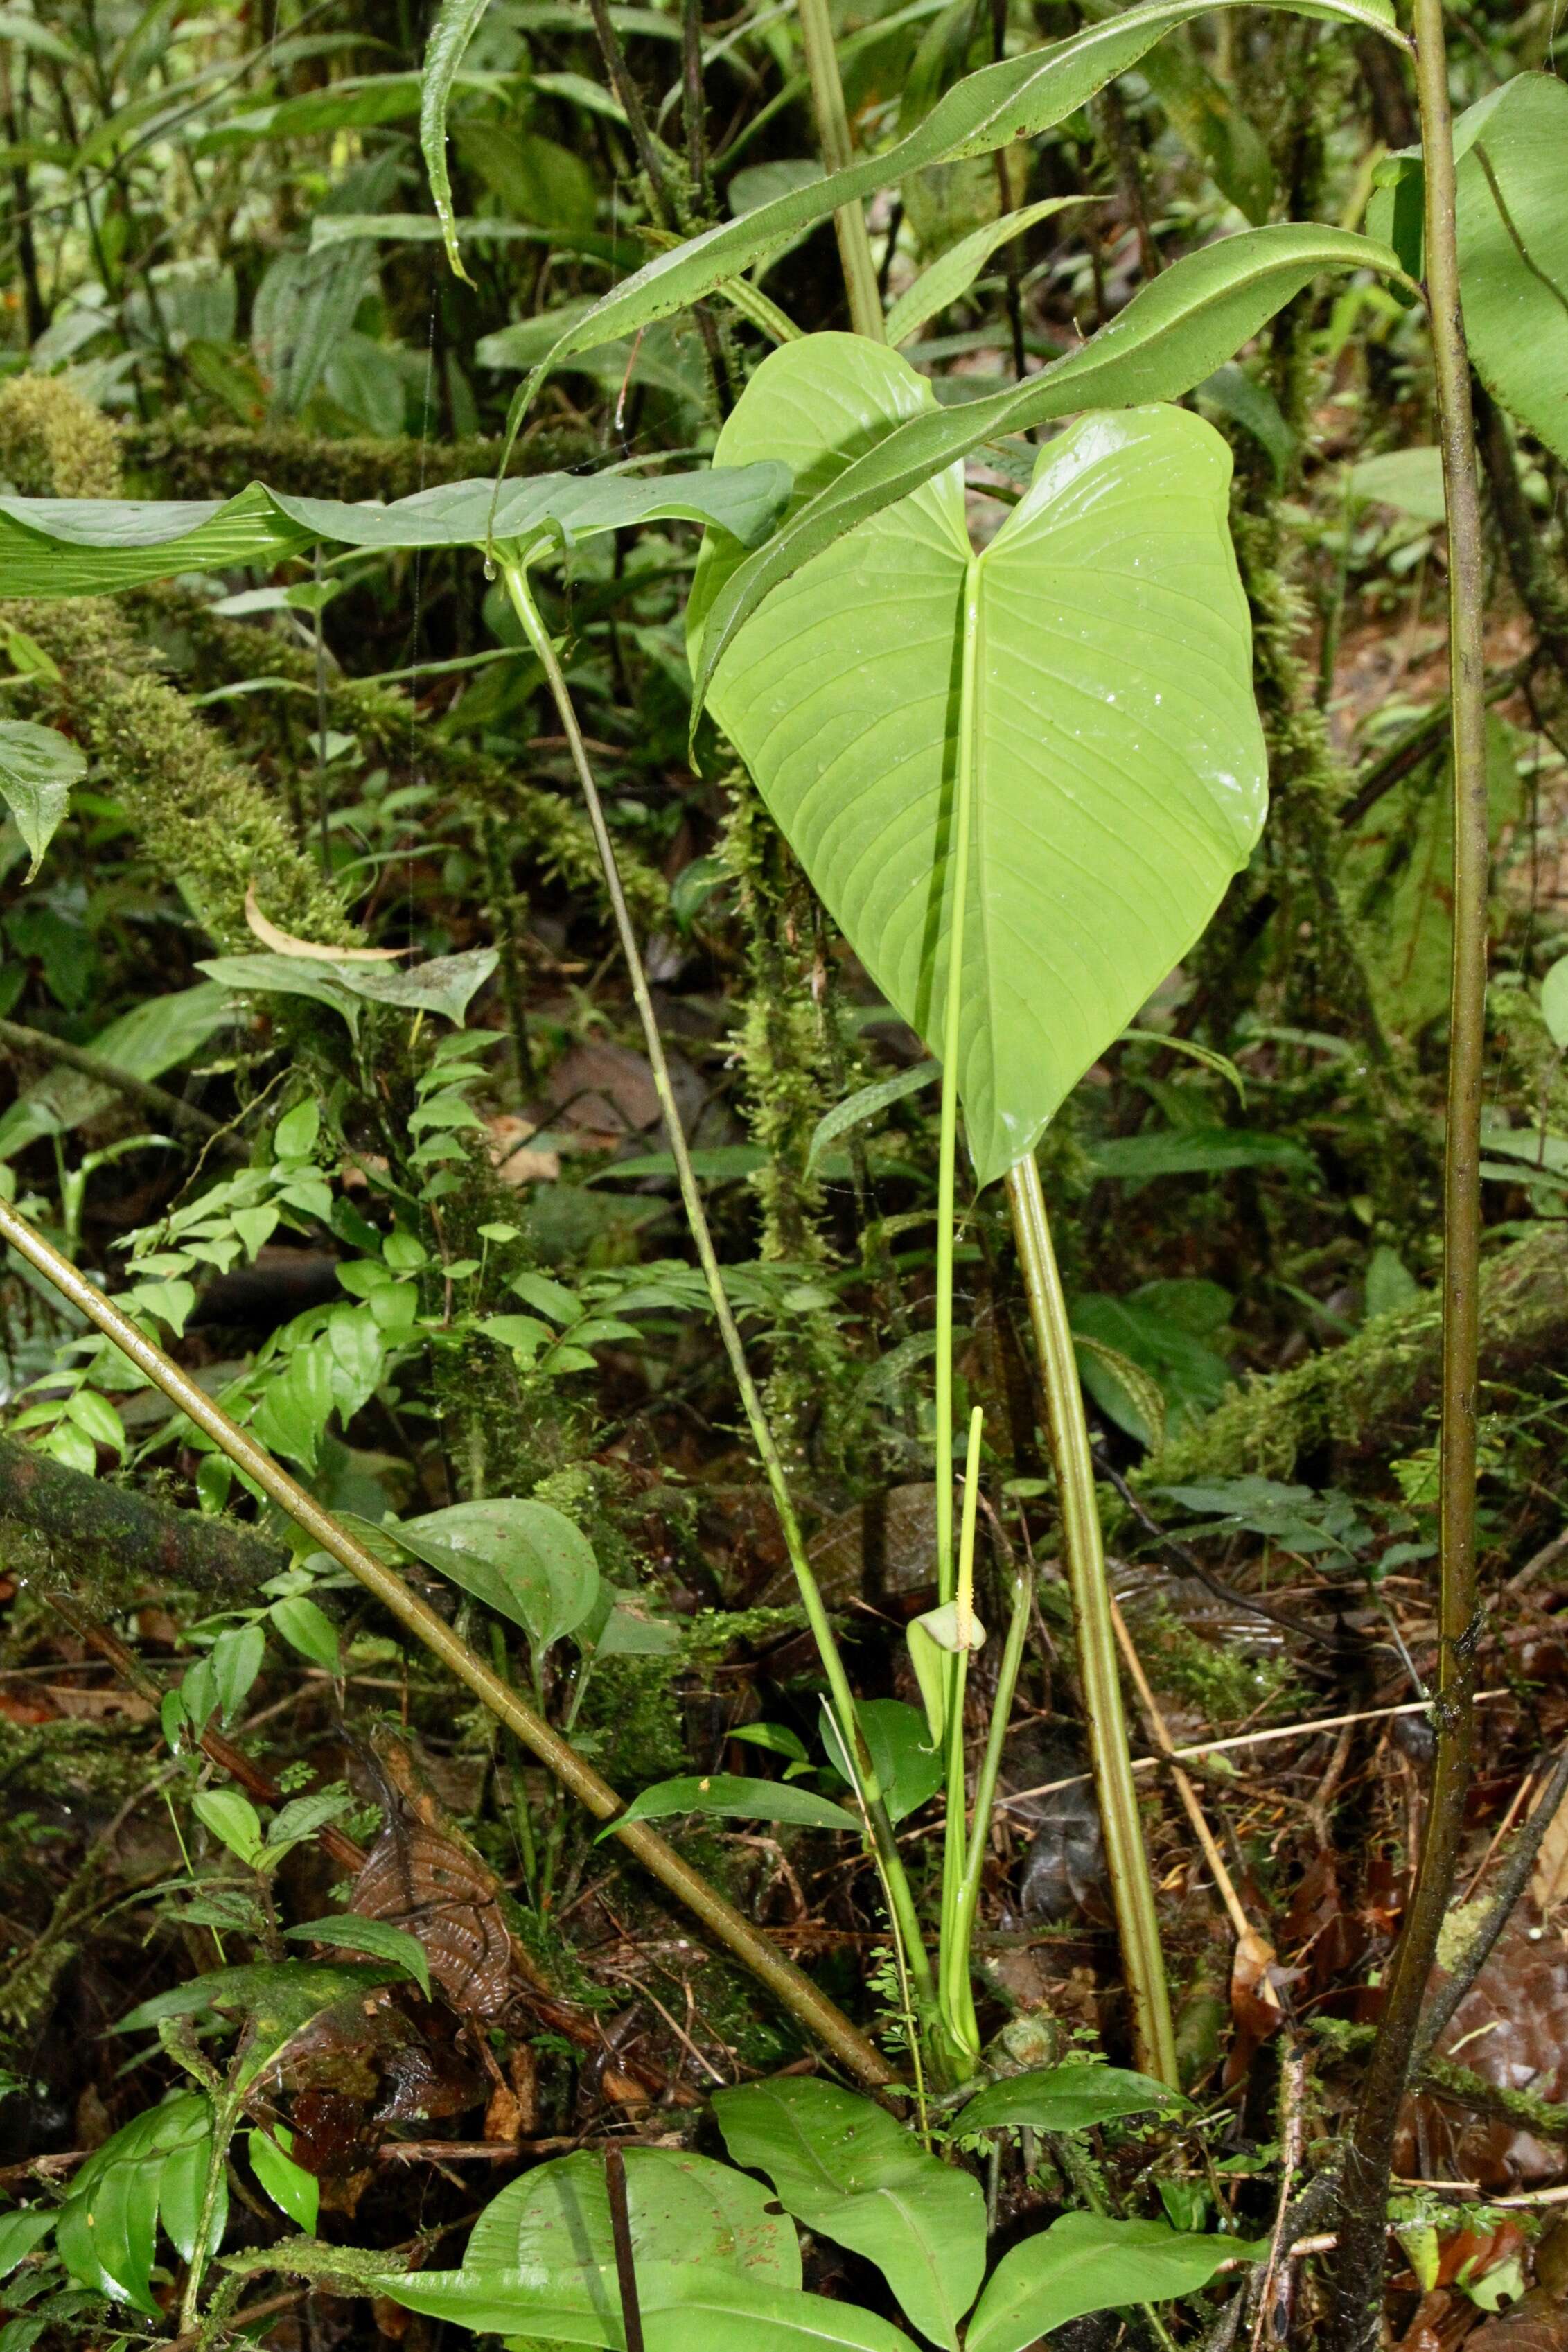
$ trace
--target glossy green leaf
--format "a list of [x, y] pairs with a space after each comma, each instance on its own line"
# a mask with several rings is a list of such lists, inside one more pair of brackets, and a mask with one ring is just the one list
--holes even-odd
[[[637, 2262], [637, 2277], [646, 2352], [909, 2352], [909, 2337], [886, 2321], [857, 2307], [706, 2264]], [[597, 2308], [586, 2313], [574, 2296], [556, 2300], [537, 2269], [508, 2273], [473, 2271], [390, 2274], [376, 2282], [378, 2290], [411, 2310], [450, 2320], [472, 2331], [526, 2336], [528, 2341], [603, 2346], [611, 2352], [625, 2352], [613, 2265], [601, 2267]]]
[[310, 2233], [316, 2227], [319, 2207], [319, 2189], [316, 2176], [294, 2161], [280, 2143], [293, 2138], [284, 2126], [275, 2126], [276, 2137], [261, 2129], [252, 2129], [246, 2137], [252, 2168], [264, 2190], [283, 2213], [300, 2230]]
[[300, 1654], [336, 1675], [341, 1667], [340, 1643], [338, 1630], [319, 1605], [306, 1595], [292, 1594], [274, 1602], [268, 1614], [280, 1633]]
[[[1209, 375], [1322, 269], [1367, 268], [1392, 274], [1399, 266], [1391, 249], [1349, 232], [1307, 224], [1282, 224], [1239, 233], [1185, 256], [1142, 289], [1118, 317], [1073, 353], [1018, 385], [952, 409], [937, 409], [930, 396], [909, 403], [877, 432], [863, 414], [856, 414], [852, 462], [825, 467], [810, 498], [796, 497], [781, 530], [692, 606], [701, 623], [700, 644], [693, 644], [694, 717], [737, 634], [765, 597], [846, 532], [915, 490], [987, 441], [1086, 409], [1176, 399]], [[727, 446], [738, 457], [744, 436], [732, 434]], [[758, 376], [784, 356], [775, 352]]]
[[884, 331], [887, 343], [894, 348], [910, 340], [922, 326], [965, 296], [997, 249], [1042, 219], [1087, 198], [1056, 196], [1011, 212], [976, 229], [940, 256], [892, 306], [886, 317]]
[[1086, 2314], [1157, 2302], [1203, 2287], [1227, 2262], [1255, 2261], [1267, 2254], [1267, 2242], [1177, 2232], [1160, 2221], [1118, 2221], [1085, 2212], [1073, 2212], [1009, 2251], [989, 2281], [967, 2333], [966, 2352], [1021, 2352], [1044, 2334]]
[[[1518, 74], [1469, 109], [1455, 123], [1458, 240], [1465, 331], [1472, 359], [1487, 387], [1562, 460], [1568, 460], [1568, 89], [1555, 74], [1531, 71]], [[1419, 261], [1423, 175], [1417, 152], [1386, 158], [1368, 211], [1368, 226]]]
[[53, 2205], [17, 2208], [0, 2216], [0, 2280], [7, 2277], [27, 2255], [49, 2235], [55, 2225], [57, 2214]]
[[1311, 1181], [1318, 1171], [1311, 1153], [1292, 1139], [1239, 1128], [1184, 1126], [1149, 1130], [1134, 1136], [1104, 1139], [1092, 1146], [1089, 1156], [1096, 1174], [1130, 1181], [1176, 1174], [1216, 1174], [1243, 1168], [1274, 1168], [1292, 1177]]
[[[685, 308], [839, 209], [933, 165], [982, 155], [1052, 128], [1134, 64], [1171, 28], [1236, 0], [1150, 0], [1065, 39], [981, 68], [953, 86], [906, 139], [827, 178], [817, 179], [716, 226], [643, 267], [569, 328], [544, 363], [547, 368]], [[1314, 0], [1298, 13], [1337, 18], [1396, 38], [1390, 0]]]
[[686, 520], [752, 543], [768, 529], [789, 489], [787, 472], [767, 460], [747, 473], [702, 471], [647, 478], [614, 472], [580, 476], [544, 474], [497, 483], [481, 479], [442, 485], [385, 506], [277, 495], [255, 483], [233, 500], [217, 503], [0, 498], [0, 597], [52, 597], [108, 593], [184, 572], [275, 563], [320, 540], [384, 551], [483, 545], [492, 536], [531, 551], [653, 520]]
[[362, 1953], [395, 1965], [416, 1982], [427, 2000], [432, 1997], [429, 1965], [424, 1948], [413, 1934], [385, 1919], [366, 1917], [347, 1911], [294, 1926], [283, 1931], [289, 1941], [313, 1942]]
[[192, 1799], [192, 1810], [210, 1832], [250, 1868], [261, 1865], [265, 1842], [258, 1815], [253, 1804], [237, 1790], [225, 1788], [214, 1788], [198, 1790]]
[[857, 1816], [829, 1800], [792, 1783], [724, 1773], [674, 1777], [652, 1785], [638, 1795], [617, 1820], [598, 1834], [601, 1841], [626, 1822], [660, 1819], [695, 1812], [712, 1816], [855, 1832], [862, 1826]]
[[1561, 1049], [1568, 1049], [1568, 955], [1558, 960], [1549, 968], [1541, 983], [1541, 1005], [1542, 1014], [1552, 1041]]
[[1069, 2063], [1028, 2072], [990, 2084], [965, 2105], [958, 2119], [962, 2130], [1024, 2126], [1047, 2132], [1076, 2131], [1183, 2104], [1166, 2085], [1127, 2070], [1083, 2063]]
[[428, 37], [423, 67], [420, 108], [420, 140], [433, 200], [443, 227], [448, 261], [455, 274], [467, 283], [473, 283], [463, 265], [456, 236], [446, 152], [446, 117], [454, 84], [464, 57], [487, 6], [487, 0], [443, 0]]
[[[838, 541], [781, 588], [734, 642], [716, 677], [712, 707], [817, 889], [889, 1003], [936, 1048], [943, 1035], [952, 886], [951, 791], [967, 724], [974, 773], [958, 1083], [977, 1181], [988, 1183], [1032, 1149], [1060, 1103], [1194, 942], [1259, 834], [1265, 807], [1265, 756], [1251, 690], [1249, 623], [1228, 530], [1228, 452], [1212, 427], [1174, 408], [1089, 417], [1040, 454], [1033, 486], [979, 556], [972, 556], [956, 466]], [[719, 461], [766, 445], [787, 456], [810, 513], [869, 442], [946, 422], [924, 380], [898, 356], [855, 338], [818, 336], [766, 359], [719, 436]], [[691, 628], [730, 593], [724, 552], [706, 543], [693, 590]], [[972, 689], [962, 688], [967, 604], [972, 604]]]
[[407, 1549], [521, 1627], [541, 1650], [575, 1630], [591, 1614], [600, 1591], [599, 1572], [591, 1543], [576, 1524], [550, 1506], [527, 1499], [501, 1498], [461, 1504], [402, 1522], [389, 1531]]
[[36, 877], [46, 850], [66, 812], [71, 787], [87, 773], [87, 760], [77, 745], [55, 730], [26, 721], [0, 719], [0, 795], [30, 854], [26, 882]]
[[977, 2181], [926, 2153], [910, 2130], [872, 2102], [820, 2079], [779, 2079], [716, 2092], [712, 2104], [733, 2160], [768, 2175], [785, 2207], [808, 2227], [868, 2259], [880, 2269], [906, 2315], [922, 2333], [954, 2352], [957, 2324], [976, 2296], [985, 2267], [986, 2205]]

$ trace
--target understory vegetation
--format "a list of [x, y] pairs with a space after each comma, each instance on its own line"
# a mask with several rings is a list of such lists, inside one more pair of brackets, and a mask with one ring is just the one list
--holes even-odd
[[1112, 2352], [1114, 2346], [1565, 2352], [1568, 2324], [1568, 100], [1548, 0], [14, 0], [0, 32], [0, 2351], [595, 2345], [612, 2352]]

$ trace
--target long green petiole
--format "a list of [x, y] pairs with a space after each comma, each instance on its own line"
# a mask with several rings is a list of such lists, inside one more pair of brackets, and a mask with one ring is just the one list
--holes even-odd
[[1140, 2070], [1176, 2088], [1178, 2084], [1175, 2041], [1152, 1884], [1131, 1768], [1093, 1475], [1074, 1349], [1036, 1163], [1031, 1154], [1009, 1171], [1007, 1182], [1018, 1251], [1039, 1359], [1051, 1446], [1056, 1471], [1063, 1549], [1071, 1601], [1089, 1748]]
[[688, 1225], [736, 1385], [770, 1491], [802, 1602], [829, 1686], [830, 1700], [846, 1755], [858, 1773], [858, 1792], [894, 1933], [900, 1939], [923, 2031], [936, 2025], [936, 1990], [912, 1892], [861, 1727], [837, 1640], [810, 1565], [778, 1446], [749, 1369], [743, 1342], [726, 1288], [678, 1112], [645, 971], [599, 793], [566, 681], [522, 563], [506, 561], [502, 568], [510, 600], [545, 676], [570, 747], [601, 864], [674, 1164]]
[[946, 1817], [945, 1830], [939, 1990], [944, 2025], [959, 2064], [971, 2071], [980, 2048], [968, 1963], [968, 1937], [960, 1932], [961, 1899], [967, 1871], [967, 1763], [964, 1707], [974, 1616], [974, 1562], [983, 1414], [977, 1406], [972, 1412], [967, 1453], [963, 1509], [956, 1573], [955, 1635], [946, 1718]]

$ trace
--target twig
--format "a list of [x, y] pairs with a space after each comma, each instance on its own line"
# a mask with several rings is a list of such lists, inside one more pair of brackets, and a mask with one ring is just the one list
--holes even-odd
[[625, 2352], [645, 2352], [630, 2221], [623, 2154], [619, 2145], [613, 2143], [605, 2149], [604, 2165], [625, 2347]]
[[1490, 827], [1483, 636], [1485, 577], [1469, 362], [1462, 318], [1458, 247], [1456, 166], [1442, 0], [1415, 0], [1416, 71], [1425, 174], [1427, 286], [1447, 516], [1449, 681], [1453, 752], [1452, 954], [1445, 1155], [1441, 1412], [1438, 1463], [1439, 1645], [1436, 1759], [1416, 1878], [1345, 2153], [1341, 2182], [1340, 2252], [1335, 2285], [1335, 2352], [1372, 2352], [1380, 2333], [1385, 2269], [1386, 2199], [1398, 2115], [1421, 2022], [1426, 1986], [1453, 1891], [1473, 1763], [1473, 1705], [1479, 1632], [1476, 1541], [1480, 1230], [1479, 1140], [1484, 1075]]
[[1281, 2180], [1277, 2213], [1271, 2235], [1269, 2256], [1256, 2291], [1256, 2309], [1251, 2340], [1253, 2352], [1260, 2352], [1266, 2334], [1281, 2342], [1288, 2332], [1290, 2284], [1288, 2273], [1281, 2276], [1287, 2258], [1285, 2240], [1293, 2179], [1301, 2162], [1303, 2142], [1303, 2098], [1306, 2076], [1305, 2054], [1293, 2045], [1286, 2052], [1281, 2067]]
[[[56, 1062], [117, 1093], [148, 1113], [204, 1140], [226, 1134], [222, 1123], [165, 1088], [129, 1073], [92, 1051], [5, 1019], [0, 1019], [0, 1044], [21, 1055]], [[227, 1147], [243, 1157], [246, 1149], [236, 1137], [227, 1136]]]

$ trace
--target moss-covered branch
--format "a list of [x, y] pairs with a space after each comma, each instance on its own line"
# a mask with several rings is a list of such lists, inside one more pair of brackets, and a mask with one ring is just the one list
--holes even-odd
[[[229, 498], [256, 478], [287, 495], [347, 500], [395, 499], [443, 483], [493, 477], [499, 471], [504, 446], [500, 440], [473, 437], [446, 442], [367, 436], [332, 439], [300, 428], [237, 426], [197, 429], [168, 421], [125, 428], [119, 440], [124, 465], [139, 490], [161, 497], [195, 499]], [[507, 474], [527, 475], [581, 465], [598, 453], [593, 437], [583, 428], [544, 425], [522, 436], [512, 453]]]
[[58, 1576], [62, 1586], [112, 1606], [151, 1585], [247, 1599], [287, 1564], [284, 1549], [225, 1519], [176, 1510], [106, 1480], [88, 1476], [8, 1437], [0, 1436], [0, 1565]]

